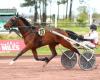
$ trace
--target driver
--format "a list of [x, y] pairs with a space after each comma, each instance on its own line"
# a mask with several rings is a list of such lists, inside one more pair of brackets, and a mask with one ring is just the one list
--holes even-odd
[[90, 26], [90, 31], [87, 36], [84, 36], [84, 39], [87, 39], [87, 41], [85, 41], [82, 43], [89, 47], [91, 48], [95, 48], [99, 41], [98, 33], [97, 30], [97, 26], [93, 24], [91, 25]]

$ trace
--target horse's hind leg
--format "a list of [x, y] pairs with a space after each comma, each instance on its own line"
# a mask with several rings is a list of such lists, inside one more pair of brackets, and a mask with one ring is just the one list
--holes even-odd
[[57, 53], [55, 48], [56, 44], [50, 44], [49, 47], [52, 53], [51, 57], [47, 58], [50, 60], [48, 62], [51, 60], [56, 56], [57, 56]]
[[42, 66], [45, 67], [48, 63], [48, 62], [52, 60], [56, 55], [57, 57], [57, 53], [55, 49], [56, 44], [50, 44], [49, 47], [51, 51], [52, 55], [49, 57], [47, 61], [45, 61], [46, 63]]
[[32, 49], [32, 52], [35, 60], [40, 61], [47, 61], [48, 63], [48, 58], [47, 57], [41, 58], [38, 57], [36, 49]]
[[62, 43], [60, 44], [67, 48], [74, 52], [75, 52], [79, 55], [80, 55], [79, 51], [69, 42], [65, 40], [63, 40], [59, 43]]
[[57, 54], [56, 50], [55, 49], [56, 44], [50, 44], [49, 47], [52, 53], [52, 56], [48, 58], [46, 57], [42, 58], [38, 58], [37, 51], [33, 49], [32, 48], [33, 55], [35, 59], [35, 60], [40, 61], [45, 61], [45, 64], [42, 66], [45, 67], [47, 65], [50, 60], [54, 58]]

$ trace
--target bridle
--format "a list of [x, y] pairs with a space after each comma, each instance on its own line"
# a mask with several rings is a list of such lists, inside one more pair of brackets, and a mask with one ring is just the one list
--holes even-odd
[[17, 21], [18, 19], [17, 16], [15, 20], [12, 19], [8, 22], [11, 23], [13, 27], [16, 27], [17, 25]]
[[[17, 19], [13, 20], [12, 18], [9, 22], [11, 24], [13, 24], [11, 25], [15, 28], [17, 27], [17, 23], [18, 17], [14, 17]], [[19, 31], [16, 29], [10, 28], [9, 29], [9, 33], [15, 32], [18, 36], [22, 38], [22, 36], [21, 36]]]
[[[12, 24], [13, 27], [15, 28], [19, 25], [17, 25], [17, 20], [18, 22], [19, 17], [15, 17], [15, 20], [13, 19], [10, 20], [9, 23]], [[23, 38], [20, 34], [20, 33], [17, 29], [10, 28], [9, 31], [9, 33], [14, 32], [20, 37]], [[31, 26], [26, 27], [28, 26], [22, 26], [24, 27], [19, 27], [20, 29], [24, 28], [26, 30], [31, 29], [29, 28], [33, 29], [33, 27]], [[24, 34], [25, 35], [29, 34], [28, 33], [28, 32]], [[33, 30], [33, 32], [34, 32], [34, 31]]]

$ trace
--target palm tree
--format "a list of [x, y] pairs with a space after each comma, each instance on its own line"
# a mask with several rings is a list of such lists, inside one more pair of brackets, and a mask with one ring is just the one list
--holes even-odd
[[66, 18], [67, 18], [68, 6], [68, 0], [66, 0]]
[[68, 6], [68, 0], [59, 0], [61, 1], [57, 1], [58, 9], [58, 14], [57, 18], [59, 19], [59, 6], [60, 4], [64, 4], [65, 5], [66, 3], [66, 18], [67, 18]]
[[73, 0], [70, 0], [70, 6], [69, 17], [70, 21], [72, 17], [72, 8]]
[[35, 10], [34, 15], [34, 22], [37, 22], [38, 14], [37, 8], [38, 8], [37, 4], [37, 0], [25, 0], [25, 3], [22, 3], [21, 6], [23, 7], [30, 6], [34, 6], [34, 12]]
[[43, 4], [43, 10], [42, 17], [43, 17], [42, 21], [43, 23], [42, 24], [43, 26], [46, 25], [46, 21], [47, 15], [46, 17], [46, 12], [47, 0], [41, 0]]
[[40, 13], [39, 17], [41, 18], [41, 10], [42, 12], [41, 7], [41, 0], [39, 0], [39, 9]]
[[37, 4], [39, 3], [40, 11], [40, 16], [41, 14], [41, 6], [40, 6], [42, 2], [43, 4], [43, 10], [42, 8], [43, 12], [42, 14], [43, 18], [42, 22], [45, 23], [46, 21], [46, 12], [47, 0], [25, 0], [25, 3], [21, 3], [23, 4], [20, 6], [24, 7], [29, 6], [34, 6], [34, 12], [35, 10], [34, 15], [34, 22], [37, 22], [38, 14], [38, 10], [37, 12], [38, 6]]
[[62, 3], [59, 1], [57, 1], [58, 8], [58, 12], [57, 19], [59, 19], [59, 5]]
[[65, 4], [64, 5], [66, 4], [66, 18], [67, 18], [68, 6], [68, 0], [61, 0], [61, 4]]
[[48, 1], [50, 5], [50, 20], [51, 18], [51, 6], [52, 0], [48, 0]]

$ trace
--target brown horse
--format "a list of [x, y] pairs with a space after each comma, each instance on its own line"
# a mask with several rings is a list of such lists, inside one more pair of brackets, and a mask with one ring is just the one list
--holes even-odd
[[[27, 51], [31, 49], [33, 54], [34, 58], [39, 61], [45, 61], [46, 64], [57, 55], [57, 53], [55, 49], [56, 45], [59, 44], [60, 44], [65, 47], [69, 49], [74, 52], [75, 52], [80, 55], [80, 54], [76, 48], [74, 47], [73, 46], [70, 42], [65, 40], [60, 36], [54, 34], [49, 31], [49, 29], [45, 28], [45, 35], [41, 36], [38, 34], [38, 29], [41, 27], [37, 26], [39, 27], [32, 27], [28, 21], [22, 17], [12, 17], [4, 26], [5, 29], [10, 30], [15, 26], [18, 27], [18, 28], [20, 32], [23, 37], [24, 41], [26, 45], [26, 47], [19, 52], [17, 56], [13, 59], [13, 61], [11, 61], [11, 64], [14, 63], [15, 60], [19, 59], [17, 58], [19, 57]], [[45, 45], [48, 45], [51, 51], [52, 55], [50, 57], [38, 58], [37, 52], [36, 49]], [[60, 29], [56, 29], [54, 28], [53, 30], [60, 33], [61, 34], [66, 35], [64, 36], [68, 36], [68, 35], [65, 31]]]

